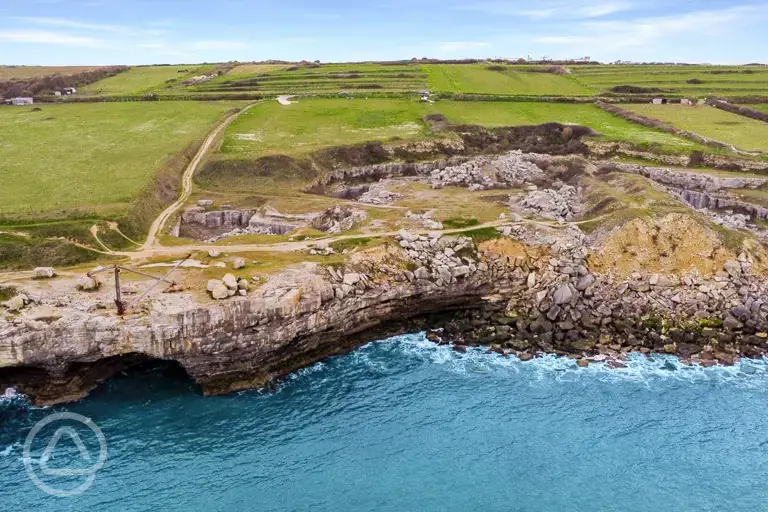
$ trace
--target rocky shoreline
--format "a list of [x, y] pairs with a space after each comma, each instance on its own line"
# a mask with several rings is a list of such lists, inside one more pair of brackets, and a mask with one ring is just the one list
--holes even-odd
[[353, 257], [344, 269], [306, 263], [285, 271], [248, 297], [236, 297], [214, 305], [197, 305], [175, 313], [154, 312], [121, 319], [109, 314], [68, 311], [54, 317], [33, 319], [23, 314], [11, 321], [0, 320], [0, 386], [16, 388], [43, 405], [81, 398], [99, 383], [129, 366], [155, 359], [177, 361], [208, 395], [261, 386], [325, 357], [350, 350], [362, 342], [398, 332], [443, 328], [441, 337], [460, 346], [483, 344], [500, 353], [529, 359], [539, 353], [556, 353], [586, 360], [600, 353], [618, 359], [629, 351], [674, 353], [689, 362], [732, 364], [739, 356], [759, 357], [768, 353], [768, 303], [764, 303], [768, 282], [755, 275], [753, 255], [744, 252], [711, 277], [635, 273], [623, 280], [589, 271], [587, 236], [571, 225], [559, 229], [522, 224], [501, 228], [500, 236], [478, 243], [466, 236], [417, 235], [403, 231], [396, 237], [399, 245], [382, 247], [377, 254]]

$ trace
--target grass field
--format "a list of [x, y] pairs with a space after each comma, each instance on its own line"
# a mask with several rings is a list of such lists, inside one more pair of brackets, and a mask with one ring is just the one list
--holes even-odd
[[429, 75], [429, 85], [432, 90], [442, 92], [487, 94], [518, 95], [589, 96], [592, 91], [565, 76], [548, 73], [532, 72], [525, 72], [517, 70], [512, 66], [507, 66], [505, 71], [489, 70], [487, 65], [481, 64], [464, 65], [450, 64], [435, 64], [423, 66]]
[[264, 72], [280, 70], [288, 67], [288, 65], [280, 64], [244, 64], [235, 67], [228, 72], [227, 75], [242, 75], [254, 73], [264, 73]]
[[[768, 66], [710, 66], [698, 65], [686, 66], [652, 65], [602, 65], [600, 66], [571, 66], [572, 76], [583, 84], [601, 92], [608, 92], [613, 86], [630, 85], [648, 88], [657, 88], [669, 93], [684, 94], [701, 97], [714, 95], [731, 96], [768, 95]], [[702, 83], [688, 84], [687, 82], [694, 79]]]
[[195, 141], [202, 139], [212, 126], [234, 104], [221, 102], [138, 102], [134, 103], [103, 103], [68, 105], [43, 105], [39, 111], [28, 108], [6, 107], [0, 109], [0, 190], [0, 216], [33, 215], [45, 216], [46, 212], [65, 210], [94, 211], [98, 213], [117, 214], [125, 211], [132, 199], [144, 188], [167, 159]]
[[548, 122], [574, 123], [589, 126], [604, 136], [606, 140], [628, 141], [637, 143], [656, 144], [667, 150], [678, 151], [707, 150], [708, 148], [680, 137], [631, 123], [589, 104], [544, 103], [540, 102], [478, 102], [440, 101], [431, 105], [408, 100], [388, 99], [300, 99], [297, 103], [285, 107], [274, 101], [264, 102], [243, 115], [228, 128], [221, 149], [221, 154], [236, 158], [252, 158], [272, 154], [300, 155], [322, 147], [346, 145], [375, 140], [385, 140], [392, 137], [415, 138], [430, 136], [422, 120], [426, 114], [441, 113], [456, 124], [477, 124], [489, 127], [542, 124]]
[[220, 152], [237, 157], [254, 157], [277, 153], [293, 155], [308, 152], [321, 147], [352, 144], [373, 140], [379, 140], [395, 137], [417, 137], [427, 132], [421, 118], [429, 112], [428, 105], [406, 100], [373, 99], [365, 100], [329, 99], [301, 100], [286, 107], [275, 101], [266, 102], [253, 108], [241, 116], [228, 128]]
[[8, 67], [4, 66], [0, 66], [0, 80], [38, 78], [55, 74], [70, 75], [92, 70], [99, 69], [101, 66], [12, 66]]
[[194, 65], [190, 66], [178, 65], [180, 66], [152, 66], [134, 67], [129, 70], [81, 88], [78, 92], [82, 94], [105, 95], [136, 94], [149, 91], [158, 86], [162, 85], [168, 80], [186, 76], [190, 73], [179, 73], [185, 70], [194, 71], [198, 66]]
[[711, 107], [691, 107], [676, 105], [627, 105], [626, 107], [640, 114], [669, 123], [678, 128], [694, 132], [713, 139], [733, 145], [737, 148], [745, 150], [754, 150], [768, 152], [768, 124]]
[[547, 122], [576, 123], [587, 126], [604, 135], [606, 139], [639, 143], [655, 143], [671, 151], [688, 150], [706, 150], [706, 148], [687, 139], [641, 126], [627, 121], [602, 110], [591, 104], [577, 104], [530, 102], [468, 102], [442, 101], [435, 104], [434, 108], [455, 123], [478, 124], [489, 127], [546, 123]]
[[290, 93], [332, 93], [345, 91], [355, 95], [365, 95], [367, 91], [388, 92], [417, 91], [426, 87], [426, 76], [420, 66], [410, 65], [385, 66], [380, 64], [328, 64], [318, 67], [302, 67], [294, 70], [291, 66], [265, 65], [248, 65], [238, 66], [225, 75], [201, 84], [184, 88], [176, 88], [189, 92], [204, 92], [225, 93], [256, 92], [273, 94]]

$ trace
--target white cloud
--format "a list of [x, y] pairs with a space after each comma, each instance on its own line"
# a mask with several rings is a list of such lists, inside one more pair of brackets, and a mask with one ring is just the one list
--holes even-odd
[[536, 2], [528, 8], [525, 3], [505, 1], [478, 2], [474, 4], [462, 5], [456, 9], [477, 11], [490, 14], [526, 17], [535, 20], [574, 19], [585, 19], [598, 18], [633, 9], [635, 4], [625, 0], [604, 1], [606, 0], [588, 1], [581, 0], [576, 2]]
[[198, 41], [191, 45], [191, 50], [233, 50], [244, 49], [248, 47], [248, 43], [237, 41]]
[[533, 42], [544, 44], [570, 44], [597, 50], [608, 48], [623, 48], [648, 46], [673, 38], [682, 34], [713, 35], [734, 30], [741, 22], [754, 21], [755, 16], [765, 12], [763, 6], [749, 5], [751, 6], [738, 6], [719, 10], [693, 12], [666, 16], [623, 20], [585, 21], [578, 24], [563, 25], [562, 31], [572, 33], [554, 36], [533, 37]]
[[114, 25], [98, 24], [83, 22], [62, 18], [38, 17], [16, 17], [16, 19], [39, 25], [55, 26], [60, 27], [85, 29], [86, 30], [113, 32], [125, 32], [130, 31], [128, 28]]
[[19, 43], [52, 44], [71, 46], [98, 47], [105, 43], [97, 38], [72, 35], [58, 32], [33, 30], [10, 30], [6, 31], [0, 31], [0, 41]]

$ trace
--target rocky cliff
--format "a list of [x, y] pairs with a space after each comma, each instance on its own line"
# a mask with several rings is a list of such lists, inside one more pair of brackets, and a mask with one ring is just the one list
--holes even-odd
[[394, 330], [447, 327], [444, 334], [460, 344], [486, 343], [499, 352], [529, 358], [540, 352], [553, 352], [586, 359], [598, 353], [618, 358], [630, 350], [674, 353], [708, 364], [718, 361], [731, 364], [738, 355], [757, 356], [767, 352], [768, 304], [764, 304], [768, 283], [760, 276], [764, 269], [763, 253], [744, 250], [732, 259], [720, 252], [711, 254], [711, 267], [679, 277], [640, 268], [625, 277], [592, 254], [587, 237], [575, 227], [554, 228], [519, 224], [505, 227], [495, 237], [482, 230], [476, 236], [420, 236], [401, 231], [396, 245], [381, 246], [352, 256], [344, 268], [307, 263], [287, 269], [248, 297], [234, 297], [218, 304], [192, 301], [174, 311], [166, 308], [122, 319], [107, 311], [80, 311], [67, 306], [42, 305], [9, 320], [0, 320], [0, 386], [15, 387], [41, 403], [54, 403], [80, 398], [97, 384], [130, 365], [153, 359], [177, 361], [209, 395], [262, 386], [286, 373]]

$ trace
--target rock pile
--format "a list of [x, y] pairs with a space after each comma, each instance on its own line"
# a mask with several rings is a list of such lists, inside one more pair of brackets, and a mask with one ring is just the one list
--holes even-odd
[[435, 230], [439, 230], [443, 229], [443, 225], [441, 222], [433, 220], [432, 217], [433, 212], [429, 211], [422, 214], [415, 214], [410, 211], [405, 213], [405, 217], [413, 221], [420, 223], [427, 229]]
[[351, 271], [338, 270], [332, 267], [328, 267], [328, 272], [332, 281], [335, 298], [340, 299], [354, 295], [361, 295], [374, 286], [368, 274]]
[[356, 225], [361, 223], [367, 219], [367, 215], [365, 211], [358, 209], [336, 205], [311, 221], [311, 226], [321, 231], [331, 234], [337, 234], [351, 229]]
[[325, 242], [319, 242], [312, 247], [309, 251], [309, 255], [330, 255], [335, 253], [334, 249]]
[[220, 300], [225, 299], [233, 296], [237, 294], [241, 296], [246, 296], [249, 286], [248, 281], [242, 278], [238, 279], [232, 274], [227, 274], [220, 280], [212, 279], [207, 282], [207, 290], [215, 300]]
[[610, 164], [610, 166], [624, 172], [642, 175], [656, 182], [678, 188], [708, 192], [716, 192], [722, 189], [743, 188], [749, 188], [754, 189], [763, 186], [768, 180], [767, 178], [728, 177], [705, 173], [700, 173], [693, 171], [675, 170], [662, 167], [653, 167], [616, 162]]
[[361, 203], [377, 205], [381, 205], [390, 204], [400, 199], [402, 199], [403, 195], [398, 193], [392, 192], [388, 190], [381, 184], [374, 184], [368, 188], [368, 190], [358, 197], [357, 201]]
[[419, 265], [413, 272], [406, 272], [406, 277], [417, 284], [427, 284], [441, 286], [449, 285], [478, 271], [488, 270], [484, 264], [477, 265], [475, 260], [464, 254], [474, 254], [474, 244], [471, 239], [464, 237], [443, 237], [441, 233], [434, 233], [428, 236], [413, 234], [405, 230], [400, 230], [396, 236], [400, 245], [411, 259]]
[[481, 157], [454, 166], [450, 166], [432, 171], [429, 178], [432, 188], [441, 188], [448, 185], [466, 186], [473, 190], [478, 190], [498, 188], [507, 188], [540, 181], [545, 177], [544, 172], [524, 154], [520, 151], [512, 151], [504, 155], [494, 158]]
[[530, 190], [521, 203], [522, 208], [531, 213], [543, 217], [563, 221], [573, 221], [578, 214], [580, 209], [580, 202], [581, 190], [556, 180], [553, 184], [551, 189], [538, 190], [535, 186], [531, 186]]

